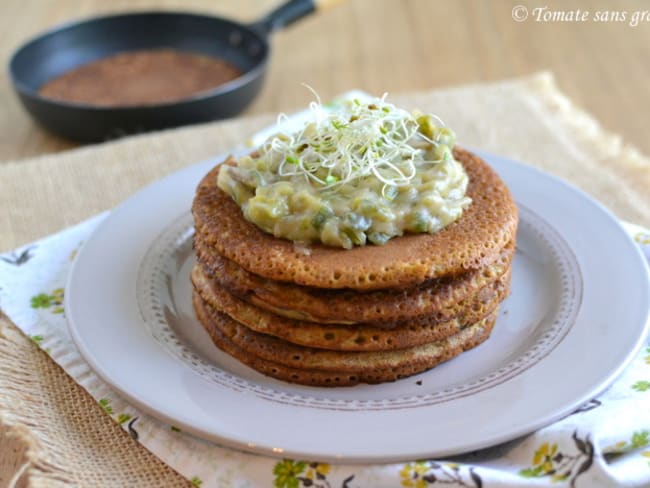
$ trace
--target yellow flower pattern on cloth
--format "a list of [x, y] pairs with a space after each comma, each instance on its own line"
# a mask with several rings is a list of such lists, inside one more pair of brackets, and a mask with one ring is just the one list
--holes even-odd
[[535, 477], [552, 476], [551, 480], [555, 482], [566, 479], [568, 476], [565, 474], [561, 474], [557, 473], [556, 467], [553, 463], [561, 461], [563, 457], [562, 453], [558, 453], [558, 444], [553, 444], [550, 448], [548, 443], [543, 443], [535, 452], [533, 459], [533, 467], [521, 470], [520, 474], [525, 477]]
[[532, 460], [532, 466], [519, 471], [520, 476], [527, 478], [534, 478], [549, 477], [551, 482], [557, 482], [571, 479], [572, 485], [578, 477], [589, 469], [593, 463], [594, 453], [594, 447], [588, 435], [580, 437], [576, 430], [571, 437], [575, 445], [575, 449], [570, 450], [560, 450], [557, 443], [551, 444], [547, 442], [541, 444], [535, 451]]
[[407, 488], [426, 488], [430, 485], [438, 483], [450, 484], [460, 486], [473, 486], [480, 488], [484, 485], [480, 476], [476, 472], [474, 467], [448, 462], [439, 462], [432, 460], [421, 460], [413, 463], [406, 463], [399, 472], [401, 486]]
[[642, 245], [650, 245], [650, 232], [640, 231], [642, 232], [637, 232], [634, 236], [634, 240], [638, 243]]
[[[331, 488], [331, 484], [327, 478], [330, 468], [330, 464], [313, 462], [309, 463], [305, 461], [297, 461], [290, 459], [285, 459], [274, 464], [273, 473], [275, 477], [273, 486], [276, 488], [300, 488], [304, 487], [323, 488]], [[343, 486], [352, 479], [350, 478], [345, 481]]]
[[407, 488], [425, 488], [428, 483], [425, 478], [429, 470], [429, 464], [423, 461], [417, 461], [419, 462], [406, 464], [400, 471], [401, 485]]

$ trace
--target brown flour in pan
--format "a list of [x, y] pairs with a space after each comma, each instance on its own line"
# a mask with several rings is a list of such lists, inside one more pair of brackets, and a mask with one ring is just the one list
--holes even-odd
[[216, 87], [240, 76], [241, 71], [228, 62], [220, 58], [168, 49], [130, 51], [109, 56], [73, 69], [45, 83], [39, 90], [40, 95], [52, 99], [68, 102], [110, 107], [149, 105], [173, 102]]

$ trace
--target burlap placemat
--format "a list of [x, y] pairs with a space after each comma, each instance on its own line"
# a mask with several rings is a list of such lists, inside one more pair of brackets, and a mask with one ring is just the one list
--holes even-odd
[[[569, 180], [604, 203], [621, 218], [650, 226], [650, 161], [622, 143], [621, 137], [604, 132], [593, 118], [578, 109], [558, 91], [550, 74], [542, 73], [531, 77], [486, 85], [476, 85], [391, 97], [391, 101], [401, 106], [435, 112], [456, 129], [461, 143], [527, 162]], [[151, 486], [176, 485], [186, 482], [131, 439], [74, 382], [2, 317], [0, 330], [0, 487], [16, 480], [18, 486]], [[113, 206], [144, 185], [176, 169], [224, 151], [243, 142], [250, 134], [273, 121], [273, 116], [261, 116], [145, 135], [30, 160], [5, 162], [0, 167], [0, 203], [7, 221], [0, 239], [0, 250], [7, 250], [63, 228]]]

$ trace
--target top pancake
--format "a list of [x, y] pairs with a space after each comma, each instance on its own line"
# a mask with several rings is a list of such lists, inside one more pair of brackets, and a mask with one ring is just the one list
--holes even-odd
[[241, 209], [228, 195], [217, 187], [218, 166], [209, 172], [199, 184], [192, 208], [196, 231], [208, 245], [213, 246], [216, 251], [252, 273], [274, 280], [321, 288], [350, 288], [360, 290], [399, 288], [415, 285], [429, 279], [458, 274], [467, 270], [479, 268], [495, 260], [504, 246], [514, 239], [517, 226], [517, 210], [509, 191], [497, 174], [480, 158], [462, 149], [454, 148], [454, 157], [464, 166], [469, 178], [467, 194], [473, 200], [459, 220], [434, 234], [411, 234], [391, 239], [384, 246], [368, 245], [347, 250], [316, 244], [311, 245], [308, 252], [295, 246], [293, 242], [266, 233], [244, 218]]

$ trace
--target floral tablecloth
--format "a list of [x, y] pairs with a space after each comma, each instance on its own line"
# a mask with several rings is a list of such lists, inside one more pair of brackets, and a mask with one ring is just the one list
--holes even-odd
[[[95, 398], [105, 411], [137, 440], [197, 486], [208, 487], [240, 487], [273, 486], [280, 488], [316, 487], [423, 487], [445, 484], [449, 486], [537, 486], [551, 484], [558, 486], [650, 486], [650, 344], [646, 345], [616, 382], [605, 392], [562, 420], [532, 434], [495, 447], [447, 459], [425, 459], [404, 463], [380, 465], [333, 465], [294, 459], [279, 460], [237, 451], [201, 440], [145, 414], [123, 400], [95, 375], [79, 354], [68, 332], [63, 305], [64, 287], [69, 270], [79, 248], [106, 216], [102, 214], [79, 225], [37, 242], [0, 256], [0, 306], [13, 322]], [[627, 230], [650, 260], [650, 231], [625, 223]]]
[[[650, 487], [650, 343], [646, 344], [623, 373], [609, 389], [565, 418], [532, 434], [498, 446], [446, 459], [426, 459], [403, 463], [376, 465], [335, 465], [296, 459], [277, 459], [241, 452], [204, 441], [148, 415], [130, 405], [98, 378], [76, 349], [67, 328], [64, 305], [64, 288], [70, 268], [80, 247], [108, 214], [104, 213], [66, 230], [0, 256], [0, 307], [7, 316], [94, 398], [102, 408], [136, 440], [198, 487], [260, 487], [273, 486], [280, 488], [426, 487], [439, 485], [473, 487], [575, 486], [580, 487], [640, 486]], [[650, 231], [635, 225], [624, 223], [626, 230], [641, 248], [650, 263]], [[250, 144], [257, 145], [277, 129], [272, 127], [255, 135]], [[299, 124], [303, 115], [298, 114], [283, 123]], [[362, 92], [350, 92], [342, 97], [365, 96]]]

